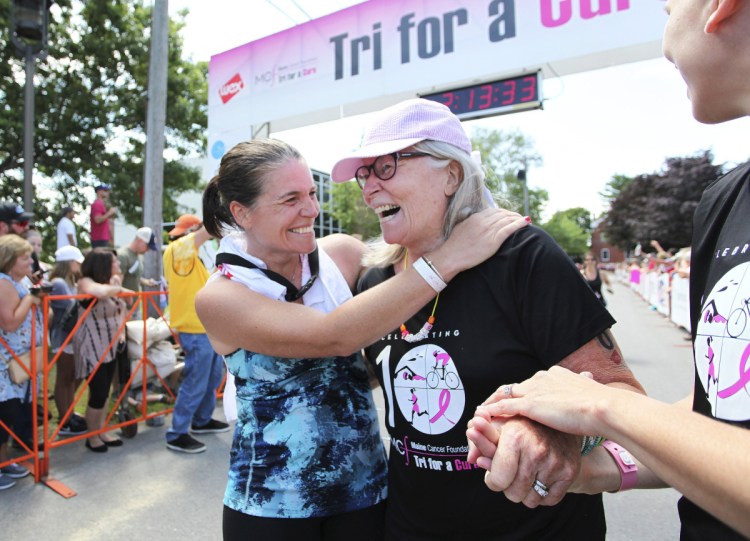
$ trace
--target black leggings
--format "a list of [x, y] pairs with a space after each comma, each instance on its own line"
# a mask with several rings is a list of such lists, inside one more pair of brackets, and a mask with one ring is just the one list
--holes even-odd
[[101, 364], [89, 384], [89, 395], [88, 406], [95, 409], [99, 409], [103, 408], [110, 393], [110, 389], [117, 366], [117, 362], [112, 361]]
[[223, 541], [242, 541], [246, 540], [261, 541], [267, 540], [274, 541], [383, 541], [384, 535], [385, 501], [374, 506], [352, 512], [326, 517], [294, 519], [255, 517], [224, 507], [223, 518]]
[[[13, 429], [21, 409], [21, 399], [15, 398], [0, 402], [0, 418], [9, 428]], [[0, 445], [2, 445], [9, 440], [9, 433], [2, 427], [0, 427]]]

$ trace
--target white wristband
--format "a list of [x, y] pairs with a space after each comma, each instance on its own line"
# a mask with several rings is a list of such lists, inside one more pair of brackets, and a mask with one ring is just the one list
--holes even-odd
[[416, 271], [430, 286], [437, 293], [441, 292], [447, 285], [439, 275], [423, 258], [420, 258], [414, 262], [413, 267]]
[[426, 256], [422, 256], [422, 258], [432, 270], [440, 279], [443, 282], [447, 284], [447, 283], [440, 273], [434, 265]]

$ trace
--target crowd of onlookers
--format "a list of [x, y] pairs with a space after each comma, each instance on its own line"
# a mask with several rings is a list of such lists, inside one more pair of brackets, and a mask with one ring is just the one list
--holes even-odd
[[661, 313], [680, 327], [690, 330], [688, 288], [690, 275], [691, 247], [685, 247], [678, 250], [664, 250], [657, 241], [651, 241], [655, 251], [646, 253], [636, 249], [634, 254], [625, 261], [616, 264], [600, 265], [601, 268], [613, 273], [619, 281], [627, 284], [649, 303], [651, 308]]
[[[116, 250], [113, 244], [113, 219], [118, 209], [109, 205], [110, 186], [98, 185], [90, 211], [90, 248], [80, 249], [74, 209], [66, 207], [60, 211], [54, 257], [43, 257], [43, 235], [33, 227], [34, 215], [16, 203], [0, 200], [0, 354], [0, 420], [12, 433], [0, 426], [0, 491], [13, 487], [18, 479], [29, 476], [29, 470], [11, 459], [9, 448], [14, 447], [24, 454], [35, 452], [33, 415], [43, 422], [41, 399], [37, 411], [33, 411], [32, 394], [39, 392], [31, 384], [32, 358], [41, 359], [44, 340], [49, 344], [49, 359], [55, 359], [54, 406], [58, 418], [52, 420], [60, 436], [87, 434], [85, 448], [100, 454], [124, 444], [104, 427], [113, 382], [122, 383], [122, 366], [129, 373], [130, 365], [126, 352], [126, 320], [140, 319], [140, 307], [132, 308], [136, 298], [131, 293], [164, 285], [162, 281], [143, 277], [143, 253], [161, 248], [161, 239], [148, 227], [140, 227], [130, 241]], [[188, 237], [202, 225], [198, 217], [183, 215], [169, 238]], [[88, 396], [84, 415], [79, 415], [74, 404], [76, 393], [87, 378]], [[209, 418], [213, 423], [207, 428], [208, 420], [201, 418], [199, 423], [204, 432], [225, 431], [229, 426]], [[48, 336], [43, 336], [43, 298], [50, 294]], [[29, 373], [17, 377], [11, 369], [12, 364], [27, 366]], [[192, 407], [183, 408], [188, 432], [194, 412]], [[73, 299], [73, 295], [89, 295], [85, 298]]]
[[[44, 258], [42, 233], [33, 228], [34, 215], [15, 203], [0, 200], [0, 338], [5, 344], [0, 343], [0, 421], [13, 432], [13, 436], [0, 425], [0, 490], [10, 488], [30, 471], [10, 459], [9, 444], [31, 454], [35, 449], [33, 415], [42, 416], [44, 410], [33, 412], [32, 395], [39, 391], [30, 384], [32, 358], [41, 358], [45, 339], [49, 345], [49, 359], [55, 368], [54, 402], [57, 418], [53, 420], [60, 436], [86, 434], [85, 448], [99, 454], [124, 444], [105, 427], [112, 387], [127, 383], [133, 359], [140, 359], [142, 347], [139, 343], [134, 358], [127, 336], [140, 333], [136, 340], [145, 341], [152, 370], [164, 378], [172, 372], [181, 378], [171, 426], [165, 433], [167, 449], [195, 454], [206, 449], [204, 444], [189, 435], [228, 431], [229, 425], [213, 418], [216, 393], [224, 374], [224, 365], [211, 348], [193, 307], [195, 294], [204, 285], [213, 266], [214, 239], [205, 230], [201, 218], [190, 214], [181, 215], [167, 233], [172, 242], [161, 252], [161, 237], [148, 227], [138, 228], [130, 241], [115, 250], [113, 219], [118, 210], [109, 201], [111, 187], [102, 183], [95, 188], [96, 197], [90, 208], [90, 248], [80, 249], [74, 209], [66, 206], [60, 211], [54, 257]], [[179, 291], [178, 295], [165, 295], [169, 304], [158, 301], [171, 321], [147, 318], [148, 338], [144, 335], [142, 308], [147, 303], [138, 303], [134, 294], [145, 288]], [[143, 255], [151, 249], [163, 257], [164, 278], [144, 277]], [[85, 380], [88, 394], [84, 416], [76, 411], [75, 397]], [[29, 367], [25, 377], [12, 380], [10, 366], [15, 362]], [[43, 298], [50, 294], [48, 336], [44, 336]], [[178, 378], [169, 378], [169, 392], [176, 393]], [[183, 357], [182, 371], [176, 370], [177, 349]], [[155, 333], [165, 335], [152, 349]]]

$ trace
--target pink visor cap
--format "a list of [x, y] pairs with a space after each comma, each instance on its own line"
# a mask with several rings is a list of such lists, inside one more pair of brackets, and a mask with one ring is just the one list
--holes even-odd
[[434, 101], [418, 98], [404, 101], [379, 112], [364, 135], [362, 147], [334, 165], [331, 175], [333, 182], [344, 182], [353, 179], [358, 168], [365, 164], [365, 159], [393, 153], [425, 140], [439, 141], [453, 145], [471, 155], [471, 141], [464, 130], [460, 121], [445, 105]]

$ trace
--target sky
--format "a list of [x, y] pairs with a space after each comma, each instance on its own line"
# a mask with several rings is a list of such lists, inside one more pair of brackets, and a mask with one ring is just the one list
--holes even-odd
[[[746, 118], [718, 126], [702, 125], [693, 119], [684, 83], [676, 69], [662, 57], [650, 60], [544, 80], [544, 109], [465, 122], [468, 133], [475, 127], [503, 130], [518, 129], [533, 141], [535, 150], [543, 157], [543, 165], [529, 169], [527, 176], [529, 187], [546, 189], [550, 195], [543, 216], [546, 221], [556, 211], [576, 207], [585, 207], [597, 216], [607, 208], [599, 194], [614, 175], [635, 175], [660, 171], [666, 158], [686, 156], [711, 149], [717, 164], [737, 164], [750, 158], [746, 135], [750, 132], [750, 119]], [[189, 12], [182, 34], [186, 54], [194, 60], [209, 60], [210, 56], [358, 3], [347, 0], [169, 0], [169, 11], [174, 16], [179, 9], [187, 8]], [[359, 116], [271, 134], [296, 146], [306, 158], [312, 168], [329, 172], [335, 161], [350, 152], [361, 139], [368, 115]]]

